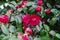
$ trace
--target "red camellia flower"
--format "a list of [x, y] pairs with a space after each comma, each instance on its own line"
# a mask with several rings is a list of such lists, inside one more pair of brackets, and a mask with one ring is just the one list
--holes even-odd
[[30, 18], [30, 24], [31, 26], [35, 26], [39, 24], [42, 19], [42, 18], [38, 16], [35, 14], [33, 14]]
[[36, 12], [41, 12], [41, 8], [42, 7], [38, 6], [35, 8]]
[[12, 14], [14, 12], [12, 10], [8, 10], [9, 14]]
[[50, 9], [45, 9], [45, 12], [48, 14], [50, 14], [51, 10], [50, 12]]
[[23, 26], [23, 28], [25, 31], [27, 27], [25, 26]]
[[19, 7], [18, 3], [16, 6], [15, 4], [15, 8], [18, 9]]
[[23, 35], [23, 40], [29, 40], [29, 39], [28, 35]]
[[43, 0], [39, 0], [37, 1], [41, 1]]
[[24, 30], [30, 34], [34, 33], [33, 32], [31, 28], [26, 28], [26, 30]]
[[0, 23], [2, 21], [2, 17], [0, 15]]
[[0, 15], [0, 22], [5, 24], [8, 23], [9, 19], [10, 18], [6, 15], [2, 15], [1, 17]]
[[27, 24], [23, 24], [23, 29], [26, 30], [27, 26], [28, 28]]
[[43, 3], [43, 1], [39, 1], [38, 0], [37, 5], [41, 6]]
[[29, 23], [30, 19], [30, 15], [29, 14], [26, 14], [22, 15], [22, 20], [23, 24], [27, 24], [26, 25]]

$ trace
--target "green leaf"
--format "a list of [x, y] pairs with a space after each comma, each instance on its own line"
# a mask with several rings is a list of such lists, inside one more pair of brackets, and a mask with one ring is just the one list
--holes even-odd
[[9, 38], [8, 40], [21, 40], [21, 38], [18, 38], [13, 34], [11, 32], [9, 36], [8, 34]]
[[58, 37], [56, 38], [60, 39], [60, 34], [55, 32], [55, 31], [52, 30], [48, 33], [51, 34], [53, 36]]
[[2, 40], [3, 37], [0, 35], [0, 40]]
[[11, 4], [9, 4], [9, 6], [11, 9], [16, 10], [15, 6]]
[[46, 16], [46, 12], [45, 14], [44, 9], [45, 8], [41, 7], [42, 8], [40, 16], [43, 18]]
[[60, 39], [60, 33], [59, 35], [57, 32], [56, 37]]
[[51, 9], [51, 12], [54, 13], [55, 17], [56, 17], [60, 16], [60, 11], [56, 9]]
[[15, 5], [18, 4], [14, 1], [10, 2]]
[[31, 6], [28, 10], [28, 13], [33, 14], [35, 11], [36, 10], [32, 7]]
[[4, 5], [6, 8], [9, 4], [10, 3], [5, 3]]
[[13, 36], [12, 36], [8, 39], [11, 40], [18, 40]]
[[48, 8], [50, 8], [51, 10], [52, 6], [48, 3], [47, 4]]
[[41, 40], [50, 40], [49, 36], [43, 36], [42, 35]]
[[9, 36], [5, 36], [2, 40], [8, 40], [9, 38]]
[[1, 29], [4, 34], [9, 34], [8, 28], [3, 24], [2, 23]]
[[46, 35], [40, 36], [41, 38], [41, 40], [50, 40], [49, 34], [48, 33], [44, 34]]
[[31, 6], [35, 4], [34, 2], [29, 2], [25, 5], [27, 6]]
[[16, 15], [15, 18], [16, 22], [20, 24], [21, 22], [22, 24], [21, 16], [20, 15]]
[[12, 17], [11, 15], [11, 17], [10, 21], [14, 21], [15, 20], [13, 15]]
[[30, 40], [33, 40], [33, 37], [31, 36], [29, 36]]
[[44, 26], [45, 30], [50, 31], [50, 29], [48, 25], [44, 24]]
[[52, 30], [48, 33], [51, 34], [53, 36], [57, 35], [56, 34], [56, 32]]
[[39, 32], [40, 30], [40, 28], [37, 24], [36, 28]]
[[12, 34], [10, 34], [10, 36], [8, 40], [17, 40], [16, 36]]
[[15, 26], [10, 25], [9, 30], [11, 33], [14, 33], [16, 28], [15, 27]]
[[39, 27], [40, 25], [40, 30], [43, 28], [42, 23], [40, 20]]
[[35, 37], [34, 40], [42, 40], [39, 38]]
[[17, 11], [20, 12], [24, 9], [21, 8], [18, 8]]
[[14, 31], [17, 33], [18, 32], [23, 32], [23, 28], [22, 24], [19, 24], [18, 28]]
[[40, 36], [44, 36], [46, 33], [44, 29], [43, 28], [40, 32]]
[[52, 18], [49, 23], [51, 24], [49, 25], [54, 25], [56, 23], [56, 19], [54, 18]]
[[27, 13], [27, 8], [23, 8], [23, 12], [26, 13]]

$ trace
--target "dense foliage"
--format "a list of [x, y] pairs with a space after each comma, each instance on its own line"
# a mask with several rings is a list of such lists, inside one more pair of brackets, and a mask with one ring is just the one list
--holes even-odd
[[7, 1], [9, 0], [5, 1], [1, 0], [3, 1], [0, 1], [1, 2], [0, 5], [0, 40], [60, 40], [60, 8], [59, 3], [60, 1], [58, 0], [59, 1], [53, 0], [54, 1], [50, 0], [49, 1], [47, 0], [13, 0]]

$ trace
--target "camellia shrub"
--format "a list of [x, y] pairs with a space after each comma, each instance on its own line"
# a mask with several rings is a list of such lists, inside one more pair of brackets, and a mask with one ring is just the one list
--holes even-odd
[[1, 5], [0, 6], [0, 40], [60, 40], [60, 30], [59, 32], [60, 24], [60, 14], [59, 5], [54, 4], [56, 5], [52, 5], [48, 2], [45, 1], [47, 0], [37, 0], [33, 1], [24, 0], [17, 2], [13, 1], [5, 3]]

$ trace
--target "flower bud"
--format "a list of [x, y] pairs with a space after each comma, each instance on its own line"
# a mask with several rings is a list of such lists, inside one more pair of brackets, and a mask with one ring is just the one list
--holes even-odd
[[34, 33], [33, 32], [31, 28], [26, 28], [26, 30], [24, 30], [30, 34]]
[[45, 12], [48, 14], [50, 14], [51, 10], [50, 12], [50, 9], [45, 9]]

